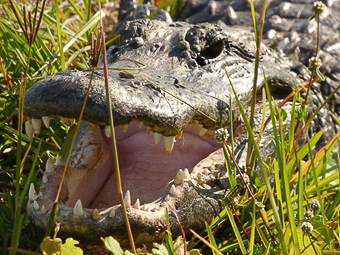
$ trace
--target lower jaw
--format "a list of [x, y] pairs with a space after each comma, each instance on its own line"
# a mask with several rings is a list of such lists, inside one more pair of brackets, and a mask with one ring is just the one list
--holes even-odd
[[[197, 225], [202, 225], [202, 222], [211, 220], [221, 209], [219, 202], [213, 198], [215, 193], [220, 191], [219, 185], [215, 185], [214, 180], [223, 181], [225, 186], [229, 182], [223, 177], [225, 173], [223, 152], [219, 150], [208, 156], [210, 152], [219, 149], [216, 147], [210, 151], [206, 150], [203, 154], [204, 159], [200, 162], [196, 159], [192, 159], [185, 163], [171, 159], [165, 165], [175, 162], [171, 167], [173, 171], [166, 172], [162, 178], [158, 177], [155, 181], [151, 179], [145, 184], [139, 184], [142, 180], [158, 171], [163, 170], [151, 165], [135, 166], [135, 168], [139, 168], [139, 172], [148, 170], [148, 174], [128, 175], [123, 175], [122, 180], [129, 218], [137, 243], [159, 241], [165, 233], [161, 223], [165, 221], [166, 209], [170, 210], [170, 219], [173, 231], [179, 231], [178, 225], [173, 214], [176, 210], [183, 227], [188, 230], [192, 228], [197, 229]], [[99, 174], [95, 174], [86, 177], [82, 172], [86, 169], [77, 168], [76, 154], [71, 154], [70, 169], [60, 197], [61, 204], [57, 210], [56, 221], [61, 222], [61, 232], [68, 236], [74, 236], [92, 243], [94, 239], [99, 240], [99, 236], [112, 235], [119, 240], [125, 240], [125, 225], [118, 194], [115, 185], [116, 181], [112, 170], [104, 174], [105, 178]], [[64, 166], [56, 164], [53, 171], [45, 172], [40, 192], [36, 197], [31, 196], [28, 205], [28, 211], [37, 226], [45, 228], [49, 219], [49, 215], [57, 190]], [[91, 188], [89, 184], [85, 188], [74, 188], [71, 180], [77, 171], [81, 173], [76, 182], [80, 183], [91, 178], [92, 182], [99, 181], [105, 184], [102, 189]], [[190, 176], [178, 182], [173, 180], [179, 168], [188, 167], [191, 171]], [[117, 131], [118, 148], [120, 139], [129, 139], [122, 132]], [[107, 142], [103, 138], [100, 145], [106, 145], [107, 154], [111, 153]], [[131, 165], [122, 163], [121, 172], [127, 171]], [[102, 158], [104, 164], [112, 165], [113, 161]], [[128, 161], [129, 157], [121, 156], [120, 162]], [[126, 194], [128, 189], [131, 193], [130, 198]], [[182, 146], [178, 142], [174, 146]], [[173, 156], [177, 156], [174, 148]], [[77, 202], [80, 198], [82, 206]], [[200, 153], [196, 150], [191, 153]], [[197, 150], [202, 149], [198, 145]], [[139, 200], [139, 204], [135, 201]]]

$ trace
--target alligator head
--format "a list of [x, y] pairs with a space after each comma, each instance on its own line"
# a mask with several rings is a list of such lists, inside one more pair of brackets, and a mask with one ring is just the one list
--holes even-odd
[[[253, 78], [252, 37], [249, 33], [208, 24], [191, 25], [183, 22], [168, 23], [163, 21], [141, 19], [126, 22], [120, 27], [121, 45], [108, 49], [109, 79], [110, 93], [116, 133], [119, 160], [123, 188], [128, 209], [128, 215], [136, 243], [147, 243], [160, 240], [165, 234], [164, 227], [166, 209], [169, 209], [171, 228], [175, 235], [180, 231], [174, 212], [178, 215], [180, 221], [185, 230], [201, 228], [204, 221], [209, 221], [221, 211], [221, 192], [228, 188], [228, 179], [225, 170], [223, 152], [212, 136], [218, 128], [228, 126], [230, 122], [230, 110], [237, 118], [239, 113], [223, 65], [225, 64], [238, 95], [244, 106], [248, 105], [251, 98]], [[60, 233], [88, 242], [99, 241], [99, 237], [111, 235], [124, 243], [127, 239], [124, 220], [117, 192], [111, 141], [105, 134], [105, 126], [110, 125], [105, 95], [103, 72], [99, 68], [94, 75], [92, 85], [75, 146], [72, 152], [55, 221], [62, 223]], [[35, 124], [54, 116], [66, 118], [78, 118], [92, 71], [65, 71], [47, 78], [31, 87], [26, 93], [24, 112]], [[58, 160], [55, 164], [49, 159], [38, 196], [31, 187], [28, 211], [33, 223], [45, 229], [63, 170], [63, 162]], [[298, 79], [272, 51], [263, 47], [261, 64], [271, 85], [282, 91], [289, 91], [297, 85]], [[263, 76], [259, 74], [258, 85], [263, 86]], [[160, 141], [163, 136], [164, 146]]]

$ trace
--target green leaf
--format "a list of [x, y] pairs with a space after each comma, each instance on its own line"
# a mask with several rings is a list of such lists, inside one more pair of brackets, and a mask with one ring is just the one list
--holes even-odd
[[121, 248], [119, 242], [114, 239], [114, 238], [110, 236], [108, 237], [107, 237], [103, 240], [105, 247], [115, 255], [124, 255], [124, 251]]
[[153, 243], [153, 246], [156, 247], [152, 249], [152, 254], [159, 255], [169, 255], [168, 251], [165, 245], [163, 244]]
[[323, 81], [325, 80], [325, 77], [324, 76], [318, 68], [317, 67], [316, 72], [317, 76]]
[[[297, 228], [297, 234], [300, 248], [304, 250], [305, 251], [301, 254], [312, 255], [312, 254], [314, 255], [316, 254], [315, 252], [313, 248], [315, 248], [318, 253], [317, 254], [322, 254], [320, 249], [316, 243], [314, 243], [314, 247], [312, 246], [311, 241], [311, 240], [308, 235], [306, 235], [302, 232], [301, 228]], [[290, 254], [294, 255], [294, 249], [290, 249]], [[291, 248], [293, 248], [292, 245]]]
[[66, 238], [65, 244], [63, 244], [61, 249], [62, 255], [82, 255], [83, 253], [82, 249], [76, 246], [76, 245], [80, 243], [72, 238], [68, 238], [67, 240]]
[[62, 249], [62, 241], [60, 238], [52, 239], [48, 238], [50, 237], [45, 237], [40, 245], [40, 248], [44, 255], [59, 255]]
[[[330, 227], [324, 222], [323, 217], [322, 215], [315, 215], [311, 220], [311, 222], [314, 228], [314, 230], [318, 232], [321, 236], [317, 238], [320, 240], [322, 240], [329, 244], [334, 241], [334, 233]], [[327, 232], [328, 229], [328, 234]]]
[[180, 255], [184, 254], [184, 241], [182, 237], [183, 236], [179, 236], [175, 241], [174, 246], [174, 254], [176, 255]]
[[166, 223], [168, 227], [167, 228], [167, 234], [165, 239], [166, 247], [168, 251], [170, 254], [174, 254], [174, 243], [172, 237], [171, 229], [170, 228], [170, 223], [168, 209], [166, 209]]
[[287, 112], [282, 108], [278, 108], [280, 109], [281, 118], [282, 122], [286, 122], [284, 121], [286, 120], [288, 115], [287, 116]]
[[191, 250], [186, 254], [191, 255], [201, 255], [200, 251], [197, 249], [193, 249]]

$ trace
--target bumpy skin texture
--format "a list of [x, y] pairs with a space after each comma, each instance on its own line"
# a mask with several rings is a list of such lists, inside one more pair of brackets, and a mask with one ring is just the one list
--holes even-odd
[[[138, 20], [125, 22], [119, 32], [122, 36], [122, 45], [108, 50], [108, 64], [111, 69], [109, 73], [110, 94], [112, 99], [115, 124], [120, 125], [128, 123], [132, 120], [142, 121], [154, 130], [167, 136], [179, 133], [191, 120], [196, 120], [203, 124], [206, 128], [215, 129], [219, 126], [226, 126], [229, 121], [229, 105], [230, 89], [226, 75], [221, 63], [225, 64], [239, 96], [246, 105], [251, 97], [253, 62], [248, 60], [245, 52], [240, 51], [244, 47], [238, 41], [247, 42], [247, 47], [251, 52], [254, 48], [250, 34], [239, 30], [223, 30], [217, 25], [207, 23], [196, 25], [181, 22], [169, 23], [157, 20]], [[67, 71], [52, 76], [37, 84], [27, 92], [25, 100], [25, 115], [36, 118], [53, 115], [76, 118], [79, 114], [91, 72]], [[267, 78], [273, 86], [280, 86], [282, 90], [288, 91], [301, 84], [296, 75], [285, 68], [287, 60], [281, 59], [273, 52], [263, 46], [263, 61], [260, 65], [265, 69]], [[87, 106], [85, 110], [83, 119], [98, 125], [109, 125], [106, 105], [105, 92], [102, 73], [98, 71], [95, 75]], [[258, 84], [263, 86], [263, 77], [260, 71]], [[232, 108], [237, 116], [237, 108], [234, 100]], [[213, 121], [199, 113], [201, 112], [215, 120]]]
[[[290, 69], [307, 78], [310, 72], [304, 67], [308, 65], [308, 60], [315, 55], [316, 43], [316, 34], [317, 24], [314, 18], [310, 23], [309, 18], [313, 15], [312, 10], [314, 0], [272, 0], [267, 2], [267, 7], [264, 24], [263, 38], [266, 45], [276, 50], [278, 54], [283, 53], [294, 61]], [[326, 80], [321, 82], [317, 86], [313, 86], [314, 94], [312, 98], [313, 104], [320, 105], [327, 97], [340, 83], [340, 68], [339, 64], [340, 56], [340, 1], [334, 0], [321, 1], [325, 4], [324, 12], [320, 20], [320, 48], [319, 55], [323, 64], [321, 70], [326, 72]], [[187, 5], [180, 15], [178, 19], [191, 23], [199, 23], [203, 22], [216, 23], [222, 26], [247, 28], [253, 31], [253, 24], [250, 7], [250, 1], [244, 0], [216, 1], [206, 0], [188, 0]], [[333, 135], [334, 131], [338, 131], [339, 127], [326, 111], [319, 114], [319, 118], [316, 124], [313, 128], [313, 132], [321, 130], [325, 130], [325, 136], [329, 137]], [[339, 92], [333, 98], [327, 108], [333, 112], [340, 113], [340, 96]], [[254, 1], [257, 19], [260, 20], [263, 3], [263, 1]]]
[[[253, 79], [253, 57], [255, 50], [253, 35], [246, 31], [252, 28], [249, 7], [241, 1], [222, 1], [206, 3], [206, 1], [189, 1], [189, 5], [184, 9], [180, 18], [192, 23], [207, 21], [211, 23], [191, 24], [184, 22], [166, 22], [167, 18], [160, 20], [148, 20], [125, 17], [125, 22], [120, 24], [118, 31], [121, 35], [121, 45], [110, 48], [108, 54], [110, 94], [113, 105], [114, 120], [116, 125], [128, 124], [132, 121], [141, 121], [152, 130], [165, 136], [173, 136], [179, 133], [190, 123], [197, 122], [207, 129], [216, 130], [219, 126], [228, 126], [230, 108], [235, 116], [239, 115], [225, 72], [221, 66], [224, 62], [243, 105], [249, 105]], [[202, 222], [211, 220], [222, 208], [218, 195], [222, 186], [227, 187], [226, 176], [222, 180], [218, 177], [224, 171], [222, 151], [218, 151], [195, 166], [191, 175], [191, 180], [176, 186], [176, 194], [171, 194], [169, 202], [177, 211], [182, 225], [187, 232], [190, 228], [198, 229], [203, 226]], [[49, 77], [33, 86], [27, 93], [25, 99], [25, 115], [39, 119], [44, 116], [78, 117], [90, 76], [90, 72], [66, 71]], [[84, 218], [74, 217], [71, 208], [61, 206], [57, 219], [64, 222], [62, 230], [65, 235], [71, 235], [88, 243], [101, 236], [112, 235], [122, 242], [126, 241], [126, 236], [123, 232], [125, 226], [120, 207], [116, 207], [116, 214], [114, 218], [108, 217], [109, 210], [101, 210], [102, 216], [101, 221], [91, 219], [92, 209], [86, 209]], [[291, 59], [285, 58], [280, 50], [276, 52], [263, 45], [261, 65], [272, 88], [276, 88], [277, 95], [284, 96], [294, 88], [304, 83], [293, 70], [302, 70], [296, 56]], [[161, 223], [165, 221], [165, 205], [159, 210], [146, 212], [132, 208], [128, 213], [137, 243], [159, 241], [165, 233]], [[83, 119], [97, 125], [109, 125], [102, 71], [96, 71]], [[46, 202], [47, 197], [53, 201], [55, 193], [50, 190], [59, 183], [54, 173], [47, 173], [48, 185], [43, 184], [41, 190], [44, 195], [37, 198], [40, 208], [34, 207], [34, 200], [29, 201], [28, 210], [35, 224], [43, 228], [47, 222], [49, 215], [40, 211], [42, 203], [48, 211], [52, 205]], [[298, 22], [297, 18], [284, 14], [283, 1], [271, 1], [274, 7], [268, 11], [267, 18], [271, 28], [276, 26], [270, 19], [276, 19], [274, 14], [286, 16], [288, 21]], [[335, 128], [327, 108], [324, 115], [312, 126], [316, 129], [328, 123], [328, 135], [332, 135]], [[273, 152], [269, 134], [262, 144], [264, 159]], [[170, 220], [174, 234], [179, 234], [180, 230], [174, 214], [170, 212]], [[244, 137], [238, 148], [238, 159], [241, 163], [246, 139]], [[311, 110], [323, 100], [314, 94], [309, 106]], [[331, 67], [333, 81], [328, 80], [326, 85], [330, 87], [337, 78], [337, 71]], [[258, 88], [263, 85], [263, 72], [259, 72]], [[85, 123], [80, 133], [89, 134]], [[225, 183], [221, 185], [210, 184], [217, 180]], [[279, 43], [276, 47], [285, 51], [284, 45]], [[233, 11], [237, 12], [238, 18], [233, 18]], [[330, 19], [338, 15], [331, 12]], [[231, 96], [233, 105], [228, 105]], [[233, 28], [229, 24], [242, 26]], [[299, 36], [304, 37], [305, 33], [300, 32]], [[226, 10], [227, 14], [216, 10]], [[279, 35], [285, 34], [277, 29]], [[305, 19], [309, 16], [303, 12]], [[338, 28], [334, 25], [335, 32]], [[56, 171], [62, 170], [57, 167]]]

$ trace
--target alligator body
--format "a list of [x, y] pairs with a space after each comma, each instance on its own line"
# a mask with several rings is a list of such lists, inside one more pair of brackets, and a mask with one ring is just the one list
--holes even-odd
[[[119, 159], [130, 224], [137, 243], [148, 243], [161, 240], [165, 233], [164, 223], [167, 208], [169, 210], [171, 227], [174, 234], [180, 233], [175, 213], [185, 230], [201, 228], [204, 221], [209, 221], [222, 210], [221, 199], [228, 187], [228, 178], [225, 171], [223, 152], [212, 136], [216, 129], [229, 126], [231, 109], [234, 117], [239, 114], [223, 65], [225, 65], [243, 105], [249, 105], [252, 91], [255, 46], [250, 32], [239, 29], [210, 23], [192, 24], [185, 22], [172, 22], [164, 18], [150, 20], [125, 18], [118, 31], [121, 35], [121, 45], [112, 47], [108, 50], [109, 82], [115, 126]], [[56, 221], [61, 223], [61, 233], [87, 243], [100, 242], [99, 237], [111, 235], [127, 245], [125, 226], [116, 186], [110, 139], [106, 135], [105, 126], [109, 125], [108, 112], [105, 96], [103, 72], [99, 69], [94, 76], [92, 86], [75, 146], [71, 154], [70, 164], [60, 198]], [[44, 79], [33, 86], [26, 94], [24, 112], [36, 122], [55, 116], [66, 118], [78, 118], [90, 77], [91, 71], [65, 71]], [[38, 195], [31, 187], [28, 211], [33, 223], [40, 228], [45, 228], [61, 177], [64, 162], [59, 160], [54, 163], [49, 159]], [[277, 95], [285, 95], [304, 82], [289, 67], [294, 63], [263, 45], [261, 66], [265, 71], [271, 87], [278, 91]], [[238, 149], [240, 162], [245, 148], [241, 140]], [[261, 147], [267, 148], [271, 143], [270, 138], [265, 140]], [[263, 86], [263, 77], [260, 72], [258, 83], [259, 88]], [[272, 152], [268, 150], [263, 154], [268, 156]]]

